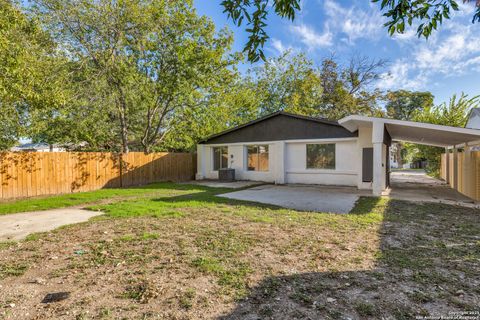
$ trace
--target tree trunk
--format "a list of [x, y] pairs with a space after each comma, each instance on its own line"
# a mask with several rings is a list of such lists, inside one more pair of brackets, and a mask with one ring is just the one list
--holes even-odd
[[403, 144], [399, 143], [398, 142], [396, 150], [397, 156], [397, 160], [398, 166], [399, 168], [403, 168], [402, 154], [401, 153], [402, 149], [402, 145]]
[[125, 99], [122, 88], [118, 82], [114, 82], [115, 87], [117, 88], [118, 96], [117, 101], [119, 113], [120, 127], [121, 133], [120, 131], [122, 143], [122, 153], [128, 153], [129, 151], [128, 140], [128, 123], [126, 115], [127, 109], [127, 107]]
[[128, 131], [126, 125], [126, 120], [124, 115], [122, 114], [120, 117], [121, 132], [122, 146], [122, 153], [127, 153], [129, 152], [128, 139]]

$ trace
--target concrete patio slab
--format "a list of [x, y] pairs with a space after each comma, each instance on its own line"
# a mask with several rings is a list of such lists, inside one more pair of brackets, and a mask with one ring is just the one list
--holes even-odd
[[63, 208], [61, 209], [47, 210], [43, 211], [19, 213], [0, 216], [0, 241], [20, 240], [32, 233], [49, 231], [65, 225], [77, 223], [86, 221], [95, 216], [103, 214], [102, 212], [89, 211], [77, 208]]
[[275, 205], [291, 209], [302, 211], [326, 212], [335, 213], [349, 213], [354, 206], [360, 195], [368, 195], [368, 192], [359, 191], [355, 188], [346, 187], [324, 186], [286, 185], [263, 185], [248, 189], [220, 195], [219, 196], [232, 199], [249, 201]]
[[217, 188], [224, 188], [239, 189], [254, 186], [263, 184], [263, 183], [255, 181], [239, 181], [227, 182], [216, 180], [199, 180], [195, 181], [191, 181], [186, 184], [190, 184], [203, 186]]

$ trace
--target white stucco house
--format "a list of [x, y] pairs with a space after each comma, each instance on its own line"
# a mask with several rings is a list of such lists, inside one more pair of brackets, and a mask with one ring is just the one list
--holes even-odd
[[52, 145], [45, 143], [26, 143], [11, 148], [11, 151], [16, 152], [24, 151], [33, 152], [65, 152], [66, 148], [62, 146], [56, 145]]
[[370, 189], [376, 195], [382, 194], [389, 186], [390, 157], [389, 148], [393, 140], [410, 142], [444, 147], [455, 152], [463, 144], [480, 141], [480, 130], [452, 127], [407, 121], [351, 115], [337, 121], [333, 121], [281, 112], [277, 112], [209, 137], [197, 145], [197, 170], [196, 179], [218, 179], [218, 170], [224, 168], [234, 168], [236, 179], [268, 182], [278, 184], [311, 184], [352, 186], [362, 189]]

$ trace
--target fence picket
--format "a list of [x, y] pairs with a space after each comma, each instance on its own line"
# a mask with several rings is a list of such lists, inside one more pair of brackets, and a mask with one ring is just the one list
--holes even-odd
[[[196, 168], [196, 163], [194, 155], [187, 153], [159, 153], [145, 154], [141, 152], [134, 152], [121, 156], [115, 153], [59, 152], [38, 153], [34, 152], [2, 152], [0, 156], [0, 199], [6, 199], [97, 190], [103, 188], [120, 187], [123, 180], [123, 186], [132, 186], [164, 181], [187, 181], [194, 179]], [[120, 169], [122, 162], [124, 167]]]

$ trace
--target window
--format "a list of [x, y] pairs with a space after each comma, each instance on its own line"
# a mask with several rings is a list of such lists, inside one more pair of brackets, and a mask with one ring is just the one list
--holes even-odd
[[248, 161], [247, 166], [248, 171], [269, 171], [269, 150], [268, 145], [254, 145], [247, 147], [247, 157]]
[[223, 168], [228, 168], [228, 148], [227, 146], [224, 146], [220, 147], [214, 147], [213, 150], [213, 162], [214, 170], [216, 171]]
[[335, 169], [335, 144], [307, 144], [307, 169]]

